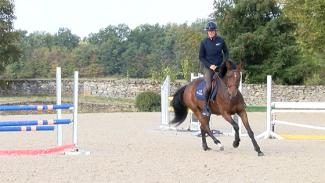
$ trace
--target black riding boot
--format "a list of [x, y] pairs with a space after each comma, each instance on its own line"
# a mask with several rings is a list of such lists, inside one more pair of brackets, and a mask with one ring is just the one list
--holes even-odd
[[206, 94], [205, 105], [203, 108], [202, 113], [203, 116], [209, 117], [211, 115], [209, 107], [209, 95]]

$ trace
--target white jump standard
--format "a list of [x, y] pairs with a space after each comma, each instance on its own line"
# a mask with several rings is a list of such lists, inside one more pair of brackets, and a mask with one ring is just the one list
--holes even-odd
[[[57, 146], [53, 148], [45, 149], [17, 150], [0, 150], [0, 155], [34, 155], [55, 153], [64, 151], [67, 149], [74, 149], [66, 154], [78, 154], [86, 152], [84, 151], [80, 151], [77, 146], [77, 126], [78, 118], [77, 120], [78, 108], [78, 72], [76, 71], [74, 72], [73, 93], [73, 104], [61, 104], [61, 68], [57, 67], [56, 74], [56, 95], [57, 99], [55, 105], [22, 105], [16, 106], [8, 105], [0, 105], [0, 111], [35, 110], [39, 111], [43, 111], [56, 110], [57, 114], [56, 119], [42, 120], [4, 121], [0, 121], [0, 131], [4, 132], [21, 131], [48, 131], [52, 130], [57, 129]], [[62, 145], [62, 125], [66, 125], [73, 122], [73, 135], [71, 144]], [[62, 119], [61, 114], [61, 109], [72, 110], [72, 119]]]
[[265, 138], [265, 139], [269, 138], [284, 139], [282, 136], [277, 134], [273, 131], [272, 130], [272, 126], [278, 124], [293, 126], [314, 129], [321, 130], [325, 130], [325, 127], [311, 125], [301, 124], [273, 119], [273, 115], [277, 113], [286, 112], [284, 113], [293, 112], [304, 112], [308, 113], [313, 112], [325, 112], [325, 102], [272, 102], [272, 78], [269, 74], [267, 77], [267, 112], [266, 127], [266, 131], [256, 137], [259, 138]]

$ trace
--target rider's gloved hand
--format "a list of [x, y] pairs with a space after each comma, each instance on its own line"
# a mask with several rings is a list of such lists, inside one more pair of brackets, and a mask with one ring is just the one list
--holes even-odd
[[215, 71], [218, 67], [215, 65], [211, 65], [210, 68], [211, 70]]

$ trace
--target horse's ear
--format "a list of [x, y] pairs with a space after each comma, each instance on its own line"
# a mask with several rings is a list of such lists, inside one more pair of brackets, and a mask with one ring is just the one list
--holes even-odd
[[241, 60], [239, 64], [237, 66], [237, 70], [240, 72], [243, 68], [244, 64], [242, 60]]
[[231, 62], [227, 61], [226, 60], [226, 64], [227, 70], [232, 70], [232, 66]]
[[239, 73], [242, 69], [242, 62], [238, 64], [237, 66], [237, 70]]

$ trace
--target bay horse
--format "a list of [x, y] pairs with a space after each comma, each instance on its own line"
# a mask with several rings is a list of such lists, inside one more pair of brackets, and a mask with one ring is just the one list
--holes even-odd
[[[217, 95], [215, 99], [209, 100], [209, 106], [212, 114], [220, 115], [233, 126], [235, 133], [235, 138], [233, 142], [233, 148], [238, 148], [240, 140], [239, 133], [239, 125], [232, 119], [231, 115], [238, 114], [242, 120], [243, 125], [244, 125], [251, 140], [255, 150], [258, 154], [258, 156], [263, 156], [264, 154], [261, 150], [254, 137], [254, 134], [249, 124], [247, 114], [245, 108], [245, 103], [242, 95], [238, 89], [240, 80], [241, 63], [237, 65], [233, 64], [231, 61], [225, 61], [220, 68], [220, 73], [215, 78], [212, 83], [212, 87], [217, 85]], [[220, 141], [215, 137], [209, 127], [210, 117], [203, 116], [201, 112], [204, 106], [204, 100], [197, 99], [195, 95], [196, 89], [199, 84], [204, 78], [198, 78], [177, 90], [173, 96], [173, 100], [171, 101], [171, 105], [174, 109], [175, 115], [174, 119], [169, 123], [179, 125], [187, 118], [188, 108], [190, 108], [199, 121], [200, 125], [202, 141], [202, 146], [204, 151], [210, 150], [206, 141], [206, 134], [212, 138], [215, 144], [219, 146], [220, 150], [224, 150], [224, 148]]]

